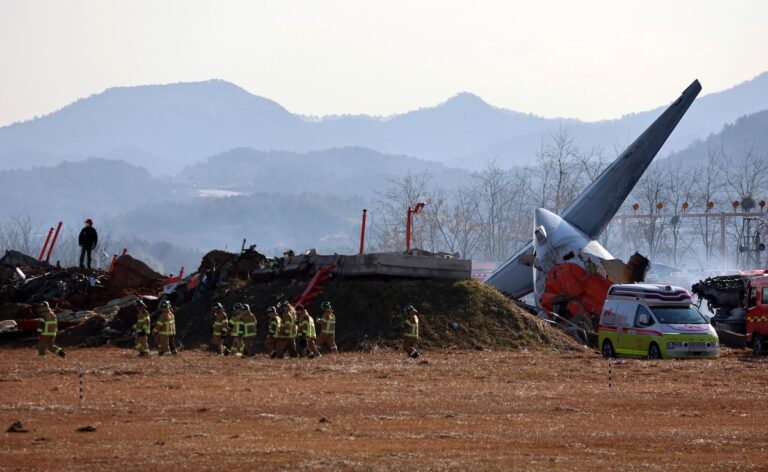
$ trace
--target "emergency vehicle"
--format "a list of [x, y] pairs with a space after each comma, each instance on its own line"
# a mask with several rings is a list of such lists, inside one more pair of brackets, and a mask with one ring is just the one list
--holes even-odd
[[652, 359], [701, 357], [714, 358], [719, 357], [719, 341], [718, 336], [711, 324], [691, 303], [691, 294], [684, 288], [666, 285], [642, 284], [617, 284], [610, 287], [601, 314], [598, 329], [598, 344], [604, 357], [613, 357], [617, 355], [647, 357]]
[[754, 355], [759, 356], [765, 354], [768, 337], [768, 270], [745, 271], [739, 275], [712, 277], [693, 285], [692, 290], [701, 300], [707, 300], [707, 306], [714, 315], [711, 321], [724, 343], [738, 347], [751, 347]]

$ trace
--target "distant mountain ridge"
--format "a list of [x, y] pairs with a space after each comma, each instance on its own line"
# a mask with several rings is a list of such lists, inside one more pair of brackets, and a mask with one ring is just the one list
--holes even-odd
[[[357, 115], [314, 118], [293, 114], [274, 101], [254, 95], [235, 85], [221, 80], [203, 82], [114, 88], [78, 101], [46, 116], [0, 128], [0, 169], [56, 164], [64, 159], [77, 160], [93, 156], [118, 159], [149, 169], [154, 174], [177, 174], [184, 166], [197, 163], [211, 155], [242, 147], [266, 151], [306, 152], [332, 148], [355, 146], [373, 149], [383, 153], [412, 156], [469, 169], [477, 169], [492, 159], [505, 166], [532, 162], [543, 138], [561, 127], [567, 127], [582, 146], [600, 146], [607, 149], [628, 144], [659, 114], [661, 108], [623, 116], [618, 119], [589, 123], [571, 119], [549, 119], [494, 107], [473, 94], [461, 93], [437, 105], [383, 118]], [[719, 130], [741, 116], [768, 109], [768, 72], [727, 90], [703, 96], [696, 101], [660, 154], [665, 155]], [[669, 91], [670, 102], [688, 84], [680, 84], [679, 89]]]

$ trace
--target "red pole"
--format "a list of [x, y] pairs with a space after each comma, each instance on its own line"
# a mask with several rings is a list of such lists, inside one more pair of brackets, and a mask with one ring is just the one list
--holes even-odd
[[360, 242], [360, 248], [359, 253], [361, 256], [364, 252], [365, 231], [366, 223], [366, 216], [367, 210], [363, 208], [362, 221], [361, 233]]
[[179, 276], [179, 278], [182, 278], [184, 273], [184, 268], [183, 265], [180, 269]]
[[52, 251], [56, 243], [57, 239], [58, 236], [63, 223], [60, 221], [58, 224], [54, 234], [53, 239], [48, 250], [48, 252], [45, 261], [49, 262]]
[[42, 261], [49, 243], [51, 236], [55, 229], [51, 227], [48, 233], [38, 259], [40, 261]]
[[110, 274], [113, 270], [116, 264], [117, 258], [118, 257], [116, 253], [115, 255], [114, 253], [113, 258], [108, 269], [108, 271]]
[[406, 234], [406, 252], [410, 251], [411, 235], [411, 230], [412, 210], [410, 206], [409, 206], [407, 211]]

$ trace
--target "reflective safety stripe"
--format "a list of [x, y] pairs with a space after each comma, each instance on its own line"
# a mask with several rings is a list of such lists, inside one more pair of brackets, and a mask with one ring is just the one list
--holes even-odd
[[256, 336], [257, 326], [257, 322], [255, 321], [251, 321], [247, 322], [243, 322], [242, 324], [243, 328], [243, 337], [254, 337]]
[[418, 321], [413, 322], [407, 319], [404, 323], [406, 330], [404, 334], [404, 336], [409, 337], [418, 337]]
[[322, 333], [327, 334], [334, 334], [335, 332], [335, 326], [336, 320], [334, 319], [323, 319], [323, 326]]
[[58, 324], [57, 320], [44, 320], [44, 326], [42, 332], [42, 336], [56, 336]]
[[156, 329], [159, 335], [170, 336], [175, 334], [175, 323], [172, 321], [162, 321], [158, 320], [156, 325]]
[[281, 325], [279, 321], [274, 320], [270, 322], [269, 327], [268, 334], [273, 337], [277, 337], [279, 333]]
[[231, 334], [234, 337], [241, 337], [243, 333], [243, 325], [244, 323], [238, 320], [233, 322], [231, 320], [230, 323], [233, 327]]

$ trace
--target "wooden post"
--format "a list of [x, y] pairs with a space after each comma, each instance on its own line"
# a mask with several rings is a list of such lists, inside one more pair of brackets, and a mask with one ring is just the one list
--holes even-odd
[[366, 218], [367, 210], [363, 208], [362, 220], [361, 233], [360, 242], [359, 253], [361, 256], [364, 252], [365, 233], [366, 223]]

